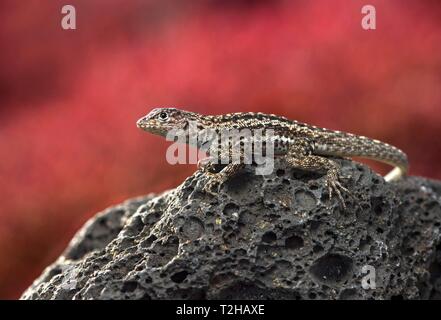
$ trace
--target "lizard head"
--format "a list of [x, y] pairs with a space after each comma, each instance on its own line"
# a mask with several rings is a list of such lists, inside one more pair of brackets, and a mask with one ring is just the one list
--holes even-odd
[[137, 121], [137, 127], [145, 131], [158, 135], [165, 137], [169, 131], [173, 130], [186, 129], [191, 121], [198, 121], [198, 115], [195, 113], [174, 108], [155, 108], [148, 114]]

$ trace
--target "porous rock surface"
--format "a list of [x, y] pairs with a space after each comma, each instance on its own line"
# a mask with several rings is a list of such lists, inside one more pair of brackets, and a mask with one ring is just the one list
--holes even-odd
[[[440, 238], [441, 202], [441, 183], [411, 176], [399, 182], [388, 183], [364, 165], [347, 160], [338, 159], [345, 176], [351, 176], [343, 183], [352, 193], [345, 196], [347, 208], [343, 209], [335, 197], [329, 203], [323, 175], [304, 172], [287, 167], [283, 162], [276, 162], [274, 174], [267, 176], [257, 176], [251, 166], [222, 186], [217, 196], [204, 192], [203, 187], [208, 178], [199, 172], [188, 178], [177, 188], [158, 195], [151, 195], [130, 200], [96, 215], [79, 231], [61, 257], [44, 272], [23, 295], [21, 299], [426, 299], [441, 298], [441, 243]], [[375, 269], [375, 289], [363, 289], [362, 280], [370, 271], [362, 271], [365, 265]]]

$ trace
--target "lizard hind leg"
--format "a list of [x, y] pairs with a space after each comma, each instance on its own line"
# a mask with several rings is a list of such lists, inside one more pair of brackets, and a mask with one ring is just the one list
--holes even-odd
[[322, 171], [326, 172], [326, 186], [328, 190], [329, 200], [331, 201], [333, 194], [335, 193], [339, 199], [343, 207], [346, 208], [345, 202], [342, 195], [342, 191], [349, 193], [351, 192], [340, 183], [340, 167], [336, 162], [328, 158], [311, 154], [305, 145], [299, 144], [291, 147], [285, 157], [285, 161], [292, 166], [303, 170], [316, 172], [318, 171]]

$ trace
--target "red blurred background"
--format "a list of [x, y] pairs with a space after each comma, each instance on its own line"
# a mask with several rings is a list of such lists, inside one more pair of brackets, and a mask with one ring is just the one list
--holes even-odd
[[[201, 0], [191, 1], [86, 0], [52, 1], [3, 1], [0, 5], [0, 182], [1, 199], [0, 220], [0, 298], [17, 298], [42, 270], [59, 255], [77, 229], [98, 211], [129, 197], [174, 187], [195, 170], [195, 166], [169, 166], [165, 160], [166, 141], [136, 129], [135, 121], [156, 106], [184, 106], [189, 110], [207, 113], [220, 113], [238, 111], [259, 111], [279, 114], [317, 125], [367, 135], [396, 145], [408, 153], [411, 161], [411, 174], [441, 179], [441, 89], [441, 3], [437, 1], [406, 0], [290, 1]], [[366, 4], [375, 5], [377, 13], [377, 29], [368, 31], [361, 29], [361, 7]], [[73, 4], [77, 12], [77, 30], [62, 30], [61, 25], [61, 6]], [[384, 173], [386, 167], [375, 166]]]

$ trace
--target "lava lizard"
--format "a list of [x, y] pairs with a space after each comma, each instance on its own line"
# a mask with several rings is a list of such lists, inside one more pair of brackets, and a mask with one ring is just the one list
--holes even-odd
[[[197, 130], [212, 129], [217, 131], [232, 129], [241, 129], [245, 128], [250, 130], [263, 129], [272, 129], [274, 136], [274, 154], [284, 156], [287, 163], [293, 167], [308, 171], [324, 171], [326, 175], [326, 182], [330, 200], [334, 191], [345, 208], [345, 204], [340, 190], [350, 193], [340, 182], [340, 168], [337, 162], [331, 160], [328, 156], [368, 158], [395, 166], [393, 170], [384, 177], [386, 181], [394, 181], [405, 175], [408, 170], [408, 161], [405, 153], [392, 145], [373, 139], [348, 133], [321, 128], [282, 117], [276, 115], [250, 112], [219, 115], [205, 115], [173, 108], [155, 108], [148, 114], [137, 121], [137, 126], [148, 132], [165, 137], [170, 130], [188, 129], [190, 122], [197, 123]], [[208, 185], [220, 184], [236, 174], [244, 165], [240, 163], [229, 163], [218, 173], [213, 172], [213, 165], [209, 157], [203, 161], [198, 163], [198, 167], [204, 172], [211, 175], [212, 179]], [[200, 147], [205, 141], [198, 141], [196, 147]], [[228, 152], [232, 150], [221, 150], [221, 152]], [[186, 143], [189, 143], [188, 136]]]

